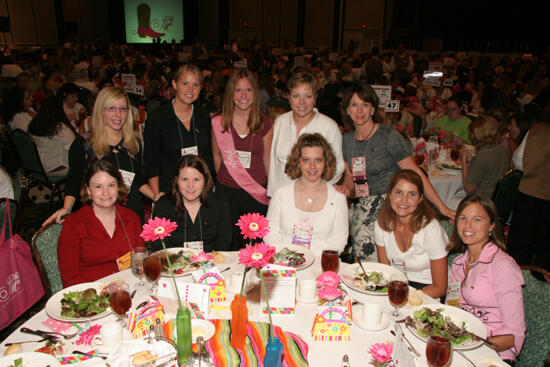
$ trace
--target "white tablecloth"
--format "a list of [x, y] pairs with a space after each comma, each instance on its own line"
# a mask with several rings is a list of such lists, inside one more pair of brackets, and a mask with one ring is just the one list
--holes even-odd
[[[351, 367], [370, 365], [374, 365], [367, 351], [372, 344], [382, 342], [394, 342], [394, 337], [390, 332], [393, 328], [393, 324], [383, 330], [377, 332], [367, 331], [353, 324], [350, 329], [351, 340], [344, 342], [314, 342], [310, 334], [316, 311], [316, 305], [298, 303], [296, 307], [296, 314], [291, 316], [273, 316], [273, 322], [285, 331], [289, 331], [303, 338], [309, 346], [308, 360], [310, 366], [329, 367], [340, 367], [343, 355], [348, 354]], [[267, 316], [261, 315], [259, 307], [260, 289], [259, 284], [247, 295], [248, 307], [252, 310], [251, 321], [262, 321], [269, 322]], [[380, 304], [386, 313], [391, 312], [392, 308], [386, 296], [372, 296], [352, 291], [353, 298], [364, 303], [370, 302]], [[487, 359], [495, 361], [500, 361], [497, 353], [485, 346], [464, 353], [473, 361]], [[39, 337], [16, 331], [0, 344], [0, 356], [5, 352], [5, 342], [12, 342], [30, 340], [35, 340]], [[421, 359], [417, 362], [417, 366], [426, 366], [425, 351], [425, 343], [414, 336], [408, 330], [404, 333], [422, 355]], [[41, 323], [47, 319], [47, 313], [43, 310], [23, 324], [27, 328], [47, 330]], [[313, 279], [321, 272], [319, 263], [315, 262], [311, 267], [297, 272], [297, 279]], [[103, 280], [123, 278], [131, 285], [135, 284], [137, 280], [132, 274], [130, 269], [107, 277]], [[74, 349], [88, 351], [90, 347], [77, 346], [73, 344], [77, 337], [66, 344], [65, 352], [70, 353]], [[459, 355], [454, 352], [452, 366], [461, 367], [470, 365]], [[102, 361], [95, 358], [79, 364], [85, 366], [106, 366]], [[34, 350], [44, 343], [27, 343], [22, 345], [25, 352]], [[232, 272], [236, 270], [242, 271], [243, 265], [238, 265], [223, 273], [227, 280]], [[116, 317], [112, 314], [94, 322], [102, 323], [114, 321]], [[145, 295], [138, 292], [134, 298], [135, 302]], [[179, 278], [191, 282], [191, 276]], [[340, 263], [341, 269], [351, 265]]]
[[434, 188], [441, 199], [450, 210], [455, 210], [460, 202], [466, 195], [462, 184], [461, 171], [459, 171], [453, 175], [444, 173], [444, 172], [434, 167], [429, 170], [429, 179]]

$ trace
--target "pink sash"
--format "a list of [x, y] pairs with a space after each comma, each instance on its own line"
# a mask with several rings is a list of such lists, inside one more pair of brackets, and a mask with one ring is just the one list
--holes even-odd
[[216, 138], [220, 152], [221, 152], [225, 166], [232, 177], [242, 188], [259, 202], [265, 205], [269, 205], [269, 200], [266, 189], [255, 181], [241, 163], [234, 145], [231, 132], [229, 131], [224, 133], [222, 130], [221, 115], [219, 115], [212, 118], [212, 128]]

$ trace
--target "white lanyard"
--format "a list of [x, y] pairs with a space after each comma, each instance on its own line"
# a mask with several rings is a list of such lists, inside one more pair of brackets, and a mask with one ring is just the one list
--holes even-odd
[[[195, 144], [197, 148], [197, 156], [198, 154], [198, 145], [197, 141], [196, 132], [197, 131], [194, 122], [194, 105], [192, 105], [191, 117], [190, 124], [190, 129], [193, 133]], [[180, 142], [180, 146], [182, 151], [185, 149], [182, 136], [181, 127], [182, 122], [176, 114], [177, 119], [177, 123]], [[174, 108], [174, 112], [175, 114], [175, 110]]]

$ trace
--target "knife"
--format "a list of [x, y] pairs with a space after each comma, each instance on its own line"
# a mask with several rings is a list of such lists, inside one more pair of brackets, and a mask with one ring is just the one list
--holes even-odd
[[23, 326], [20, 330], [21, 332], [31, 334], [40, 336], [48, 340], [58, 340], [58, 337], [48, 332], [39, 330], [34, 330], [24, 327]]

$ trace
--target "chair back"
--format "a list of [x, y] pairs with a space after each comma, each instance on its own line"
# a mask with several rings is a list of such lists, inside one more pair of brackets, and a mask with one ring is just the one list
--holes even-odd
[[50, 296], [63, 288], [63, 285], [59, 270], [57, 254], [57, 246], [60, 233], [63, 225], [53, 222], [37, 231], [33, 236], [31, 246], [48, 296]]
[[16, 233], [16, 227], [15, 222], [17, 217], [18, 203], [14, 200], [7, 198], [0, 198], [0, 230], [1, 232], [1, 227], [4, 222], [8, 210], [10, 211], [11, 223], [11, 231], [8, 227], [8, 223], [6, 223], [5, 234], [5, 240], [9, 239], [10, 233]]
[[10, 135], [15, 146], [20, 159], [27, 175], [32, 176], [40, 181], [49, 182], [41, 162], [37, 147], [32, 137], [27, 133], [19, 129], [15, 129], [10, 132]]
[[523, 175], [522, 171], [515, 169], [509, 171], [500, 178], [495, 188], [492, 199], [496, 206], [501, 223], [506, 223], [513, 209], [516, 196], [521, 179]]
[[516, 367], [524, 367], [543, 366], [550, 352], [550, 283], [538, 280], [532, 274], [530, 270], [523, 269], [522, 271], [525, 282], [523, 293], [526, 324], [526, 338], [518, 359], [516, 363]]

